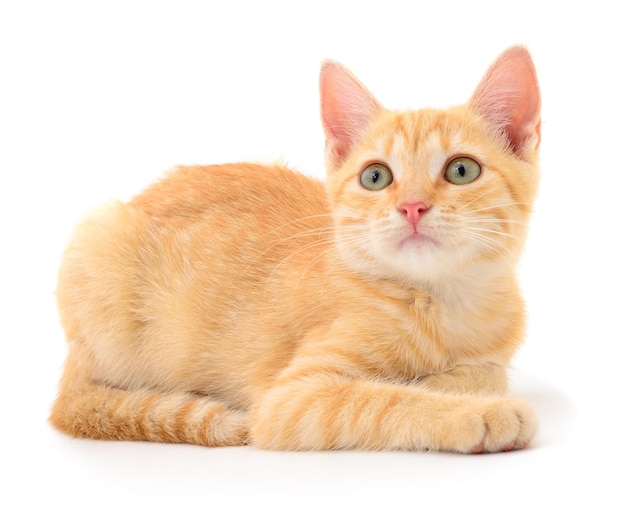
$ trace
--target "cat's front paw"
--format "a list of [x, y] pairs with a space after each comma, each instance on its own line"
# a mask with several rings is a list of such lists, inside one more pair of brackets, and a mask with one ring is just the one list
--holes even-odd
[[461, 432], [457, 450], [469, 453], [500, 452], [526, 448], [537, 431], [537, 421], [534, 411], [526, 403], [513, 399], [505, 399], [485, 403], [472, 411], [467, 417], [465, 433]]

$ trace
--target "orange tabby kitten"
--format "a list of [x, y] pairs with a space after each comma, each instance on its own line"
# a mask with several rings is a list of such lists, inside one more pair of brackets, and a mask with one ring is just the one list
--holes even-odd
[[251, 444], [270, 449], [334, 449], [338, 448], [432, 450], [467, 452], [502, 451], [526, 447], [536, 431], [536, 416], [526, 403], [507, 397], [507, 366], [523, 338], [524, 310], [514, 275], [538, 181], [537, 154], [540, 137], [540, 96], [533, 62], [524, 47], [511, 47], [490, 67], [468, 104], [447, 110], [387, 111], [351, 73], [336, 62], [324, 62], [321, 71], [321, 114], [326, 137], [327, 183], [312, 180], [283, 167], [239, 164], [179, 168], [127, 204], [116, 202], [103, 207], [78, 227], [63, 258], [58, 285], [59, 310], [70, 348], [50, 422], [74, 436], [104, 439], [182, 442], [215, 446]]

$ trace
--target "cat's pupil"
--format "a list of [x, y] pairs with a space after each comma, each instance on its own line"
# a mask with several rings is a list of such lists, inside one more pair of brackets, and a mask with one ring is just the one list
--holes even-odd
[[372, 171], [371, 178], [372, 182], [375, 183], [376, 183], [379, 178], [380, 175], [378, 171], [377, 170], [373, 172]]
[[457, 168], [457, 173], [462, 177], [464, 177], [466, 172], [465, 168], [463, 164], [460, 164]]

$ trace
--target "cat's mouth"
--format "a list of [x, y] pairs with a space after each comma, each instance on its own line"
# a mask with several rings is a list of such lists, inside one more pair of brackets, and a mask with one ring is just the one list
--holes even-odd
[[412, 232], [410, 235], [404, 236], [400, 242], [400, 248], [413, 247], [439, 247], [442, 245], [437, 240], [431, 237], [420, 232]]

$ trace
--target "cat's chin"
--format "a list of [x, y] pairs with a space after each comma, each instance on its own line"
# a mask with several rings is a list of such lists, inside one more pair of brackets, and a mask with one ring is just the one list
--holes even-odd
[[412, 233], [401, 238], [396, 246], [393, 267], [401, 278], [419, 282], [423, 282], [427, 280], [437, 280], [441, 276], [449, 272], [456, 262], [447, 252], [444, 245], [438, 240], [422, 233]]

